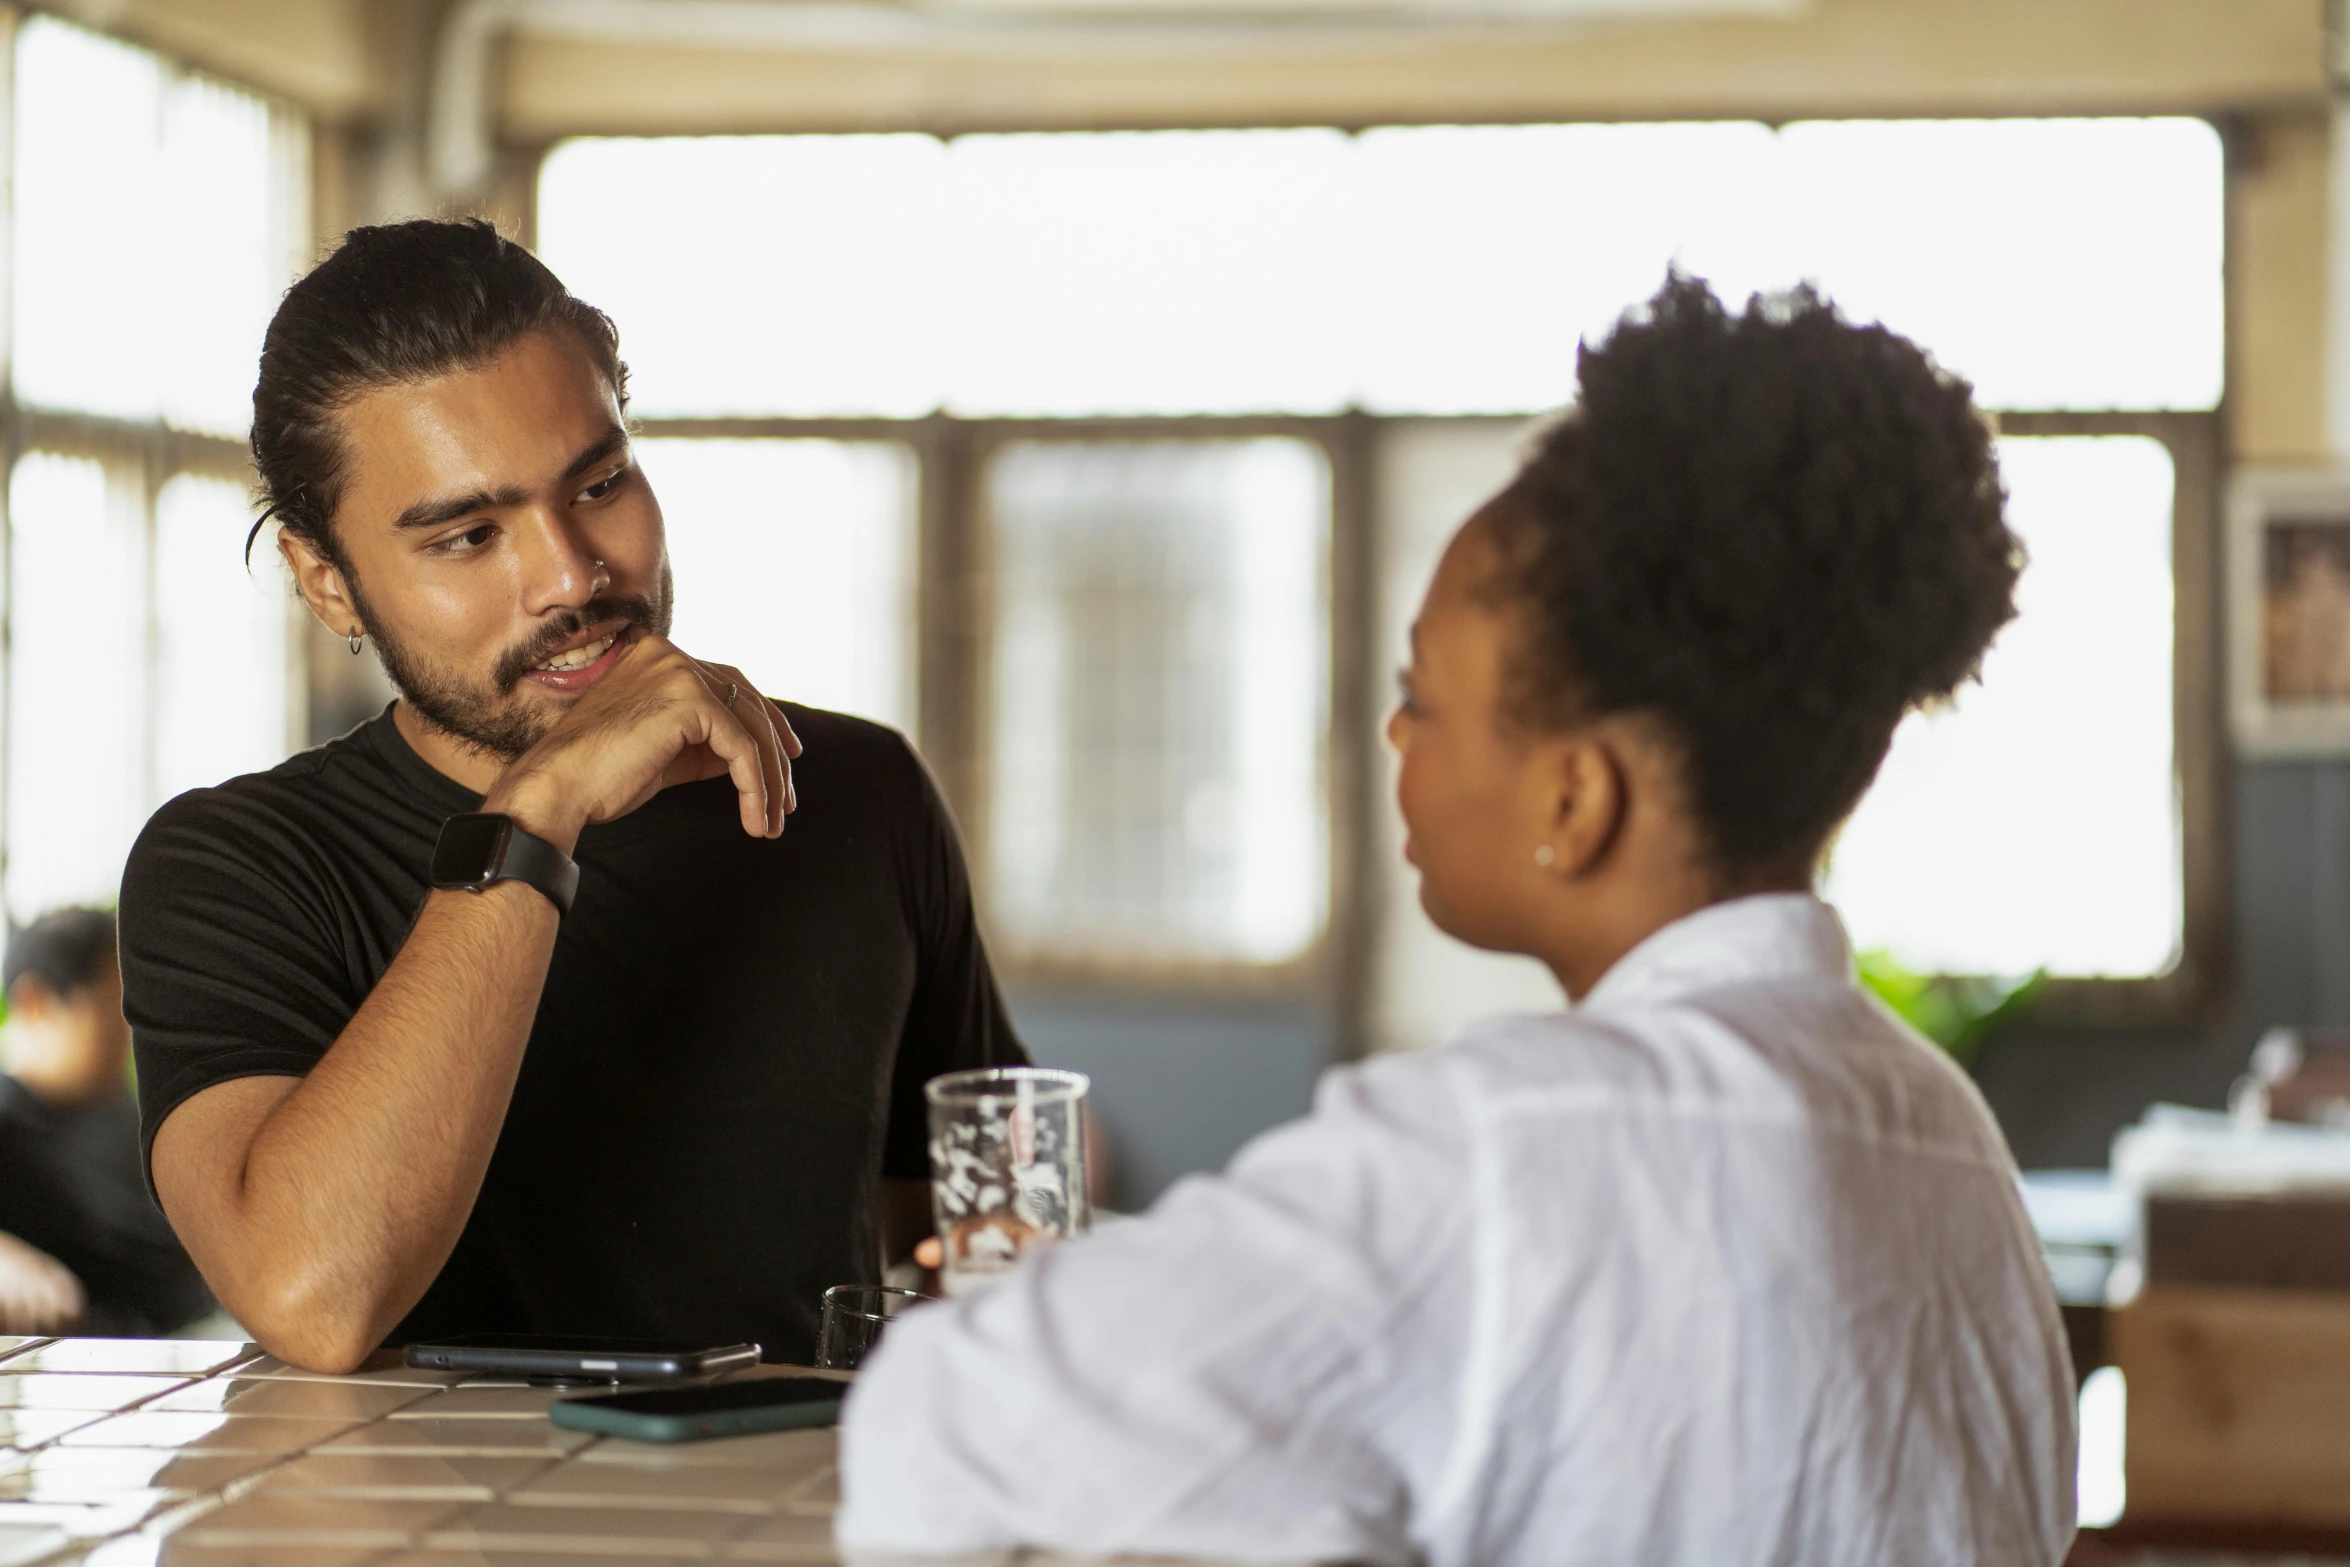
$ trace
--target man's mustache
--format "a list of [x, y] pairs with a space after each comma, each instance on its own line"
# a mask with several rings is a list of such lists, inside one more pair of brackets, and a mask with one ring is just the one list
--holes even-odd
[[623, 634], [631, 627], [651, 627], [656, 611], [650, 599], [637, 595], [610, 595], [595, 597], [577, 609], [558, 612], [526, 641], [500, 658], [494, 672], [494, 686], [501, 695], [510, 693], [526, 673], [552, 657], [562, 644], [591, 626], [618, 623]]

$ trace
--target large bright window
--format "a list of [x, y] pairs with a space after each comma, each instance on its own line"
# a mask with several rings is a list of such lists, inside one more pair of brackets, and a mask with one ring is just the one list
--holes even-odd
[[622, 321], [645, 412], [762, 415], [1323, 413], [1352, 405], [1398, 414], [1531, 413], [1571, 395], [1575, 352], [1679, 263], [1732, 297], [1813, 279], [1852, 313], [1911, 334], [1976, 383], [1986, 406], [2049, 409], [2210, 408], [2221, 394], [2223, 160], [2215, 131], [2192, 119], [1521, 126], [1034, 135], [602, 139], [568, 142], [549, 157], [540, 190], [541, 243], [552, 266]]
[[[2058, 977], [2133, 979], [2163, 974], [2180, 958], [2184, 934], [2182, 799], [2173, 706], [2173, 460], [2163, 444], [2144, 435], [2004, 437], [1997, 450], [2010, 498], [2007, 518], [2032, 556], [2018, 591], [2019, 616], [1994, 642], [1979, 685], [1966, 685], [1948, 708], [1907, 719], [1874, 786], [1835, 844], [1823, 891], [1841, 909], [1857, 947], [1884, 950], [1911, 970], [2018, 977], [2043, 969]], [[1379, 446], [1379, 645], [1398, 659], [1437, 556], [1462, 520], [1513, 473], [1529, 430], [1521, 421], [1412, 421], [1393, 424]], [[1373, 1045], [1399, 1049], [1432, 1043], [1479, 1016], [1557, 1006], [1557, 985], [1532, 961], [1476, 952], [1436, 931], [1417, 905], [1417, 876], [1400, 862], [1401, 830], [1383, 817], [1380, 912], [1367, 1023]], [[1385, 794], [1392, 794], [1393, 759], [1384, 759]]]
[[565, 144], [548, 156], [541, 176], [537, 245], [575, 293], [616, 315], [638, 415], [919, 415], [940, 402], [937, 218], [944, 196], [943, 147], [927, 135], [603, 140]]
[[[1831, 885], [1860, 939], [1918, 968], [2132, 978], [2165, 972], [2184, 946], [2188, 807], [2173, 734], [2169, 455], [2139, 431], [2222, 398], [2225, 170], [2215, 129], [2190, 118], [1513, 126], [572, 140], [548, 156], [539, 188], [540, 247], [555, 270], [619, 321], [655, 479], [671, 506], [682, 627], [714, 649], [741, 648], [780, 694], [909, 713], [916, 667], [936, 683], [921, 705], [950, 732], [923, 736], [973, 831], [985, 910], [1012, 961], [1148, 967], [1287, 963], [1337, 927], [1363, 943], [1366, 1033], [1378, 1044], [1424, 1043], [1479, 1012], [1556, 1003], [1540, 970], [1467, 952], [1428, 926], [1396, 848], [1368, 710], [1333, 745], [1332, 689], [1379, 690], [1443, 537], [1509, 474], [1524, 421], [1571, 398], [1578, 354], [1679, 266], [1733, 303], [1809, 280], [1848, 314], [1913, 336], [1996, 412], [2061, 416], [2093, 434], [2004, 442], [2016, 524], [2035, 553], [2019, 620], [1955, 708], [1905, 725], [1878, 788], [1838, 845]], [[830, 583], [824, 619], [779, 620], [770, 582]], [[903, 481], [841, 466], [902, 429]], [[1331, 619], [1335, 580], [1367, 585], [1368, 624]], [[1331, 844], [1380, 859], [1332, 878]], [[919, 577], [927, 615], [892, 643]], [[1371, 899], [1332, 927], [1332, 888]], [[1344, 799], [1379, 816], [1357, 833]]]
[[1601, 336], [1626, 304], [1651, 292], [1668, 261], [1711, 280], [1728, 299], [1811, 279], [1855, 319], [1879, 320], [1929, 346], [1945, 365], [1973, 379], [1984, 406], [2014, 409], [2207, 408], [2221, 394], [2223, 171], [2217, 133], [2194, 120], [1803, 122], [1776, 132], [1751, 124], [1393, 129], [1363, 136], [1365, 216], [1361, 399], [1368, 407], [1407, 413], [1509, 412], [1558, 406], [1572, 394], [1576, 342]]
[[162, 486], [155, 509], [154, 583], [154, 797], [159, 800], [272, 766], [283, 759], [300, 717], [289, 709], [290, 634], [297, 610], [282, 559], [274, 549], [256, 547], [249, 567], [233, 545], [249, 524], [251, 505], [243, 486], [218, 478], [181, 474]]
[[309, 243], [304, 121], [257, 96], [183, 70], [159, 55], [38, 14], [13, 31], [8, 388], [25, 450], [8, 477], [5, 812], [0, 812], [0, 898], [19, 922], [63, 902], [112, 902], [128, 847], [150, 811], [173, 794], [277, 763], [299, 732], [286, 579], [265, 539], [249, 572], [240, 555], [251, 514], [242, 441], [265, 323]]
[[1297, 957], [1319, 933], [1325, 900], [1328, 834], [1322, 766], [1327, 686], [1325, 553], [1329, 519], [1328, 467], [1311, 445], [1273, 439], [1141, 443], [1017, 442], [995, 456], [986, 483], [993, 656], [987, 849], [994, 918], [1014, 950], [1117, 960], [1277, 962]]
[[1336, 411], [1351, 401], [1351, 347], [1339, 285], [1352, 262], [1349, 142], [1333, 130], [967, 137], [950, 144], [951, 231], [976, 237], [939, 277], [954, 308], [946, 402], [963, 414], [1114, 414]]
[[238, 437], [249, 424], [253, 369], [267, 322], [298, 250], [307, 250], [300, 123], [250, 94], [174, 70], [158, 55], [37, 15], [17, 30], [15, 64], [13, 386], [23, 404], [142, 420], [164, 419], [181, 428]]
[[662, 505], [675, 584], [674, 638], [698, 656], [740, 667], [764, 692], [807, 704], [855, 713], [911, 732], [915, 726], [915, 566], [918, 484], [912, 453], [900, 443], [883, 441], [650, 439], [637, 443], [638, 456]]
[[1912, 970], [1974, 974], [2139, 977], [2163, 972], [2181, 955], [2181, 811], [2173, 766], [2172, 459], [2160, 443], [2144, 437], [2002, 439], [1998, 455], [2009, 492], [2009, 521], [2032, 557], [2018, 590], [2018, 615], [1986, 657], [1980, 685], [1965, 686], [1947, 709], [1907, 719], [1872, 790], [1836, 845], [1827, 886], [1861, 947], [1885, 949]]
[[6, 836], [8, 913], [21, 922], [59, 903], [111, 902], [123, 859], [148, 810], [143, 606], [140, 595], [124, 590], [145, 577], [145, 539], [136, 503], [97, 461], [36, 453], [19, 461], [9, 487], [11, 585]]

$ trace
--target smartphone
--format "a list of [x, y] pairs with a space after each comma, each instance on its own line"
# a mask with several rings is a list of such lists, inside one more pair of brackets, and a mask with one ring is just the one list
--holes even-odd
[[701, 1377], [756, 1365], [761, 1353], [760, 1345], [747, 1343], [713, 1347], [673, 1341], [491, 1334], [476, 1334], [407, 1345], [403, 1360], [410, 1367], [578, 1381], [662, 1381]]
[[846, 1384], [813, 1377], [771, 1377], [688, 1387], [640, 1390], [595, 1397], [557, 1400], [548, 1407], [553, 1424], [571, 1429], [652, 1442], [681, 1442], [783, 1429], [836, 1425]]

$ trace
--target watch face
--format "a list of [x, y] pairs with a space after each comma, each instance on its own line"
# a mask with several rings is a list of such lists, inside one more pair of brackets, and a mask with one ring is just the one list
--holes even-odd
[[511, 823], [504, 815], [474, 813], [453, 816], [444, 823], [431, 864], [430, 880], [436, 887], [484, 886], [498, 867]]

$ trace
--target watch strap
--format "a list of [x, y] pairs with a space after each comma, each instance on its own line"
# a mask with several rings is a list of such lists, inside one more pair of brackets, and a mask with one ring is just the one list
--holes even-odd
[[577, 862], [554, 845], [510, 821], [501, 860], [489, 880], [520, 880], [534, 887], [553, 902], [561, 915], [568, 916], [576, 895], [580, 874]]
[[454, 815], [444, 821], [433, 858], [430, 880], [434, 888], [480, 892], [501, 881], [520, 881], [538, 890], [565, 916], [570, 912], [578, 887], [579, 867], [567, 853], [533, 834], [502, 813], [473, 812]]

